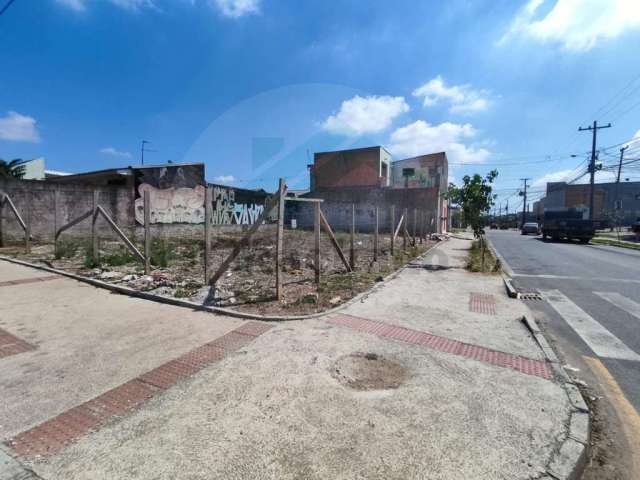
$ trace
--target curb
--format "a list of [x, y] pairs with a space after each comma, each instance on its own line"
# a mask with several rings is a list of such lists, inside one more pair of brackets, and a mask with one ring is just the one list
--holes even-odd
[[590, 411], [580, 391], [567, 374], [560, 361], [534, 319], [523, 316], [521, 320], [525, 326], [531, 333], [545, 355], [567, 396], [572, 409], [566, 426], [567, 428], [565, 436], [554, 450], [551, 458], [546, 467], [548, 478], [559, 480], [580, 480], [589, 454], [591, 422], [590, 417]]
[[357, 302], [361, 301], [386, 283], [393, 279], [417, 260], [422, 258], [440, 245], [441, 241], [433, 245], [417, 258], [412, 260], [397, 270], [388, 275], [368, 289], [339, 305], [324, 311], [310, 314], [285, 316], [277, 315], [264, 315], [241, 312], [223, 307], [208, 306], [189, 301], [170, 297], [166, 297], [136, 290], [129, 287], [113, 284], [92, 278], [86, 277], [61, 270], [1, 255], [0, 260], [60, 275], [77, 281], [125, 295], [170, 305], [229, 316], [237, 318], [264, 321], [286, 321], [301, 320], [317, 318], [337, 312]]

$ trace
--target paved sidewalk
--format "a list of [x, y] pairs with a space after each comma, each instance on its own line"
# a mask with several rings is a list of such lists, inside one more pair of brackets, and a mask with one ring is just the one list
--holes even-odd
[[[546, 466], [566, 433], [570, 407], [565, 391], [551, 376], [539, 348], [519, 320], [527, 307], [505, 296], [500, 277], [471, 274], [461, 268], [470, 242], [452, 239], [345, 311], [324, 318], [273, 324], [272, 328], [235, 351], [142, 403], [139, 407], [49, 456], [20, 458], [44, 479], [330, 479], [542, 479]], [[131, 347], [117, 355], [125, 364], [105, 375], [113, 380], [79, 396], [69, 388], [63, 404], [73, 406], [113, 384], [117, 384], [224, 332], [245, 328], [243, 322], [113, 295], [82, 285], [84, 296], [101, 295], [126, 303], [108, 334], [114, 349], [123, 341]], [[64, 288], [64, 280], [0, 287], [0, 300], [18, 312], [36, 298], [42, 298], [50, 311], [57, 311], [78, 284]], [[18, 318], [0, 325], [43, 349], [43, 332], [54, 335], [56, 321], [44, 322], [34, 306]], [[33, 401], [43, 390], [23, 384], [10, 399], [10, 411], [0, 411], [0, 423], [7, 435], [32, 422], [12, 420], [13, 412], [22, 410], [13, 403]], [[91, 328], [77, 339], [103, 336], [105, 317], [94, 299], [77, 307]], [[141, 316], [139, 310], [150, 309], [163, 320], [157, 328], [150, 320], [139, 328], [154, 333], [123, 340], [120, 330], [127, 331]], [[0, 374], [11, 369], [6, 364], [37, 353], [27, 352], [0, 359]], [[147, 339], [146, 355], [136, 355], [135, 345]], [[66, 356], [50, 353], [51, 370]], [[0, 377], [0, 389], [19, 380]], [[90, 374], [102, 378], [100, 368]], [[0, 263], [0, 281], [4, 270], [4, 263]]]

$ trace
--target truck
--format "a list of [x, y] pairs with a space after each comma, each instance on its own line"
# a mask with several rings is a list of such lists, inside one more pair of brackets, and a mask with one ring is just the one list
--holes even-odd
[[567, 208], [556, 210], [544, 210], [542, 229], [543, 240], [550, 238], [554, 241], [562, 239], [566, 239], [570, 241], [575, 239], [586, 244], [595, 236], [595, 232], [596, 222], [584, 218], [586, 212], [572, 208]]

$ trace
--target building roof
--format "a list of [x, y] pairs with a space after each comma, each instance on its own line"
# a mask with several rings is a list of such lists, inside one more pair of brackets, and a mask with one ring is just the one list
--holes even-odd
[[368, 147], [361, 147], [349, 149], [344, 149], [332, 151], [330, 151], [314, 152], [314, 155], [323, 154], [335, 153], [350, 152], [362, 151], [366, 150], [379, 149], [384, 150], [387, 154], [391, 155], [385, 147], [381, 146], [370, 146]]

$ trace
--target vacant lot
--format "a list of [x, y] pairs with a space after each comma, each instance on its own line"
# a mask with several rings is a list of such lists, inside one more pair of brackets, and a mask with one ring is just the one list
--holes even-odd
[[[229, 307], [248, 312], [286, 315], [318, 312], [339, 304], [365, 290], [425, 251], [433, 245], [434, 241], [417, 239], [414, 246], [410, 237], [405, 248], [401, 237], [396, 240], [395, 253], [391, 256], [389, 235], [380, 235], [378, 260], [373, 259], [373, 234], [356, 234], [354, 242], [355, 272], [348, 273], [337, 252], [324, 232], [321, 238], [321, 280], [319, 285], [314, 282], [314, 241], [312, 232], [301, 230], [285, 230], [283, 260], [283, 303], [275, 300], [275, 273], [276, 239], [274, 229], [260, 229], [218, 281], [213, 291], [204, 284], [204, 241], [200, 238], [170, 237], [153, 238], [151, 252], [152, 273], [145, 276], [143, 266], [120, 241], [101, 240], [99, 262], [92, 261], [90, 240], [62, 236], [55, 254], [53, 244], [34, 244], [30, 254], [25, 254], [23, 245], [17, 242], [0, 249], [0, 253], [55, 268], [152, 293], [213, 305]], [[242, 232], [224, 232], [213, 235], [209, 264], [214, 273], [241, 239]], [[350, 234], [337, 233], [336, 237], [346, 257], [350, 257]]]

